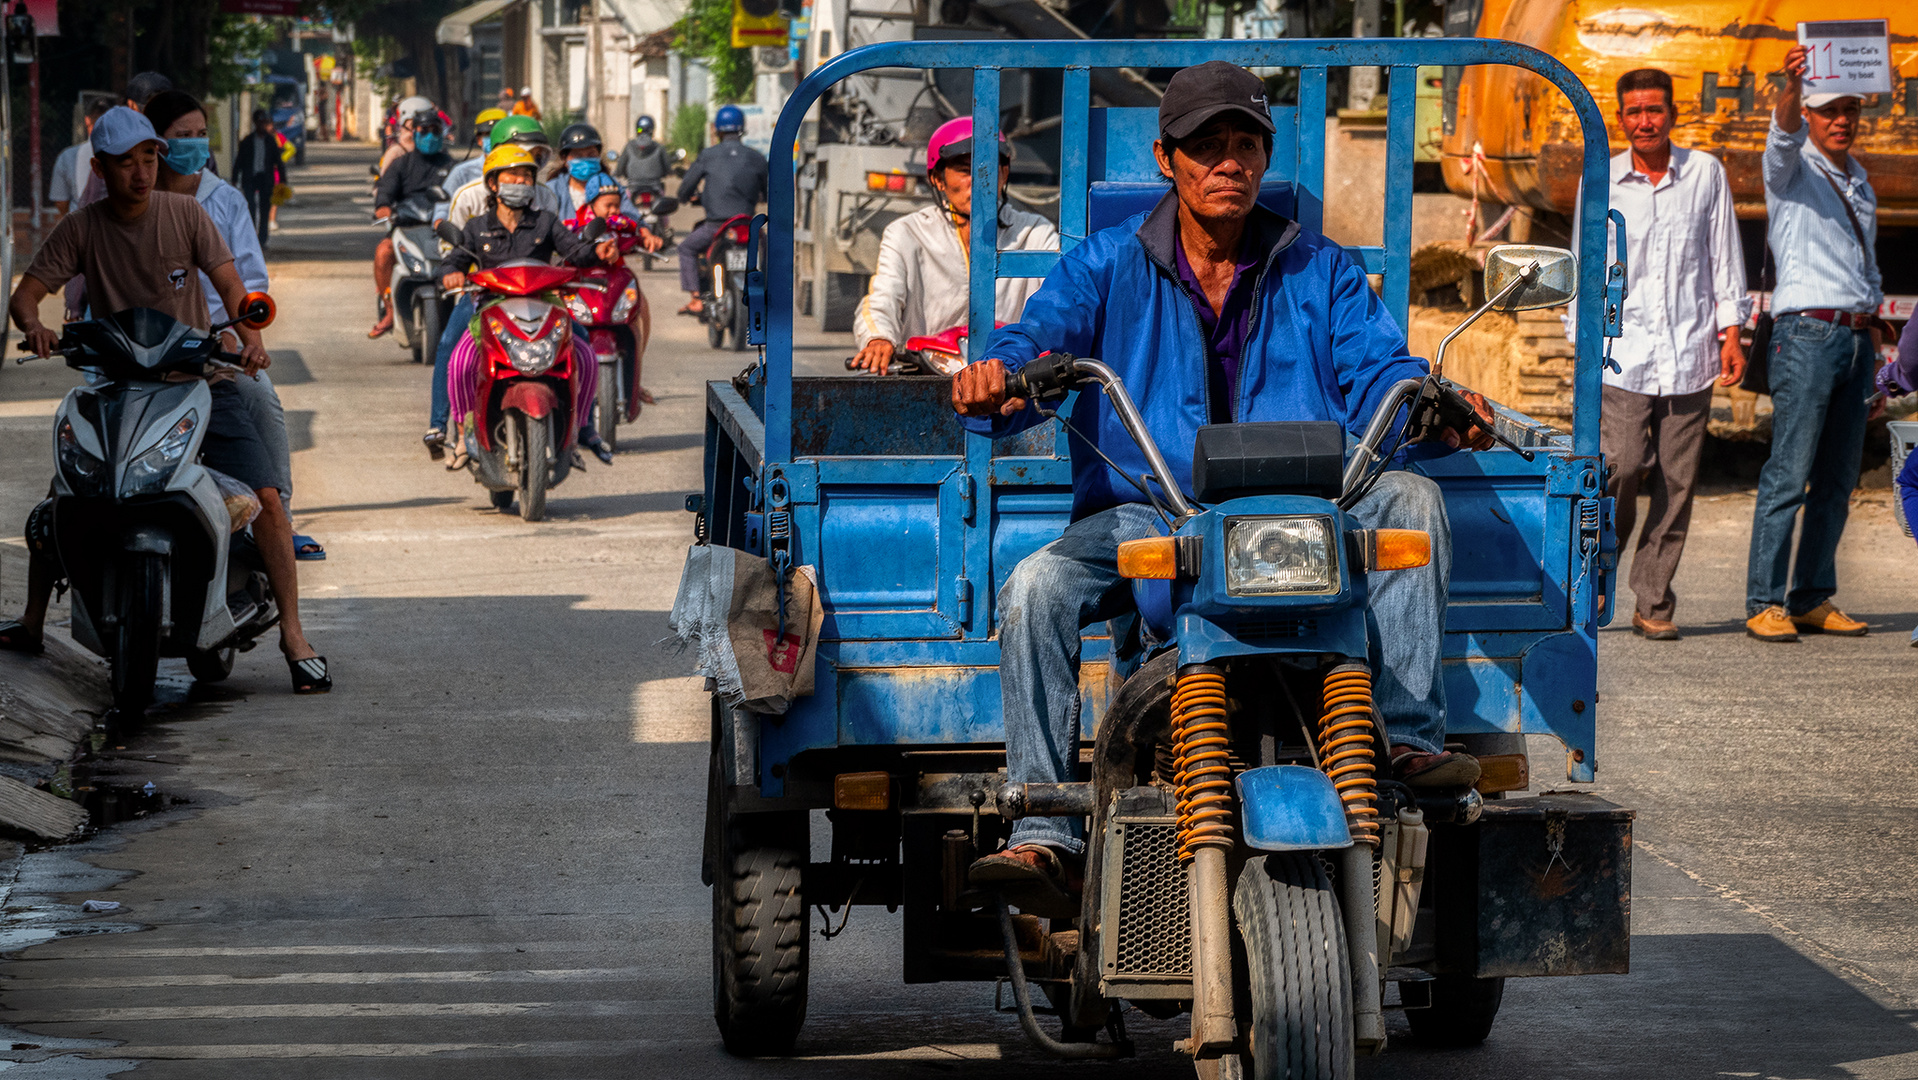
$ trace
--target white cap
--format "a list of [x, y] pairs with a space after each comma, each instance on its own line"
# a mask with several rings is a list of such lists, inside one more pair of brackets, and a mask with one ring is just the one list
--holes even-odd
[[143, 143], [155, 142], [159, 151], [164, 152], [168, 143], [158, 135], [149, 119], [142, 113], [125, 106], [116, 106], [105, 113], [94, 124], [89, 140], [94, 154], [117, 155], [126, 154]]
[[1842, 93], [1814, 93], [1804, 97], [1803, 102], [1804, 108], [1817, 109], [1847, 98], [1859, 99], [1859, 95]]
[[402, 100], [397, 107], [398, 118], [402, 121], [413, 118], [422, 114], [435, 114], [435, 109], [431, 100], [422, 96], [413, 96]]

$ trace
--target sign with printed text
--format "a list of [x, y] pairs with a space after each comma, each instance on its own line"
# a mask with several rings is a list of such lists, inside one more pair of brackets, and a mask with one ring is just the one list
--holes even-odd
[[1894, 89], [1887, 20], [1843, 20], [1798, 23], [1798, 41], [1810, 50], [1803, 78], [1804, 94], [1833, 93], [1864, 95], [1890, 92]]

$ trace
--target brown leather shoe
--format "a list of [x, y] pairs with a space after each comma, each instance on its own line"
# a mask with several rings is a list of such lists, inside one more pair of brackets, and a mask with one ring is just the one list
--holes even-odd
[[1632, 630], [1634, 634], [1650, 640], [1667, 641], [1675, 641], [1681, 638], [1675, 623], [1668, 621], [1647, 618], [1634, 612], [1632, 620]]
[[1829, 601], [1803, 614], [1790, 616], [1790, 620], [1802, 633], [1820, 633], [1838, 636], [1857, 637], [1865, 636], [1869, 629], [1866, 623], [1850, 618]]
[[1763, 641], [1779, 643], [1797, 642], [1799, 638], [1796, 625], [1782, 606], [1772, 605], [1746, 621], [1748, 636]]

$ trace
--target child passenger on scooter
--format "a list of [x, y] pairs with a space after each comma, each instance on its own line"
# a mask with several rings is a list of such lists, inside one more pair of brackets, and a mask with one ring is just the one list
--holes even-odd
[[[664, 241], [620, 209], [624, 194], [616, 179], [602, 171], [585, 182], [585, 191], [580, 208], [568, 224], [573, 231], [582, 232], [594, 220], [604, 221], [622, 256], [641, 250], [651, 253], [660, 250]], [[632, 369], [629, 375], [629, 385], [636, 387], [635, 396], [642, 404], [655, 404], [654, 396], [640, 383], [640, 373], [651, 329], [650, 307], [642, 289], [632, 318], [635, 341]]]
[[[555, 213], [535, 207], [536, 159], [525, 147], [509, 144], [493, 148], [485, 159], [484, 181], [490, 193], [486, 212], [469, 219], [462, 232], [462, 244], [445, 254], [440, 267], [443, 288], [450, 292], [465, 286], [468, 270], [493, 268], [515, 260], [549, 261], [556, 255], [579, 268], [619, 260], [618, 242], [610, 236], [593, 243], [568, 230]], [[453, 351], [448, 371], [451, 418], [456, 431], [466, 417], [478, 415], [477, 395], [480, 371], [480, 349], [468, 328]], [[595, 398], [598, 366], [583, 328], [573, 322], [571, 337], [575, 357], [574, 416], [588, 417]], [[578, 441], [609, 465], [613, 454], [589, 422], [579, 429]], [[465, 455], [457, 451], [448, 469], [463, 467]]]

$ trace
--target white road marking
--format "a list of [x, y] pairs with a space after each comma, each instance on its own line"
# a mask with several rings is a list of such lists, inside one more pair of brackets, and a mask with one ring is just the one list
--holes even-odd
[[587, 982], [643, 978], [645, 971], [637, 967], [586, 969], [478, 970], [370, 972], [301, 972], [258, 975], [208, 974], [177, 974], [45, 980], [30, 979], [14, 982], [13, 989], [60, 990], [85, 989], [307, 985], [358, 985], [428, 983]]
[[[632, 741], [643, 744], [705, 742], [709, 739], [711, 722], [709, 701], [702, 677], [693, 676], [650, 680], [637, 685], [631, 695]], [[689, 667], [693, 659], [689, 650], [686, 658]]]

